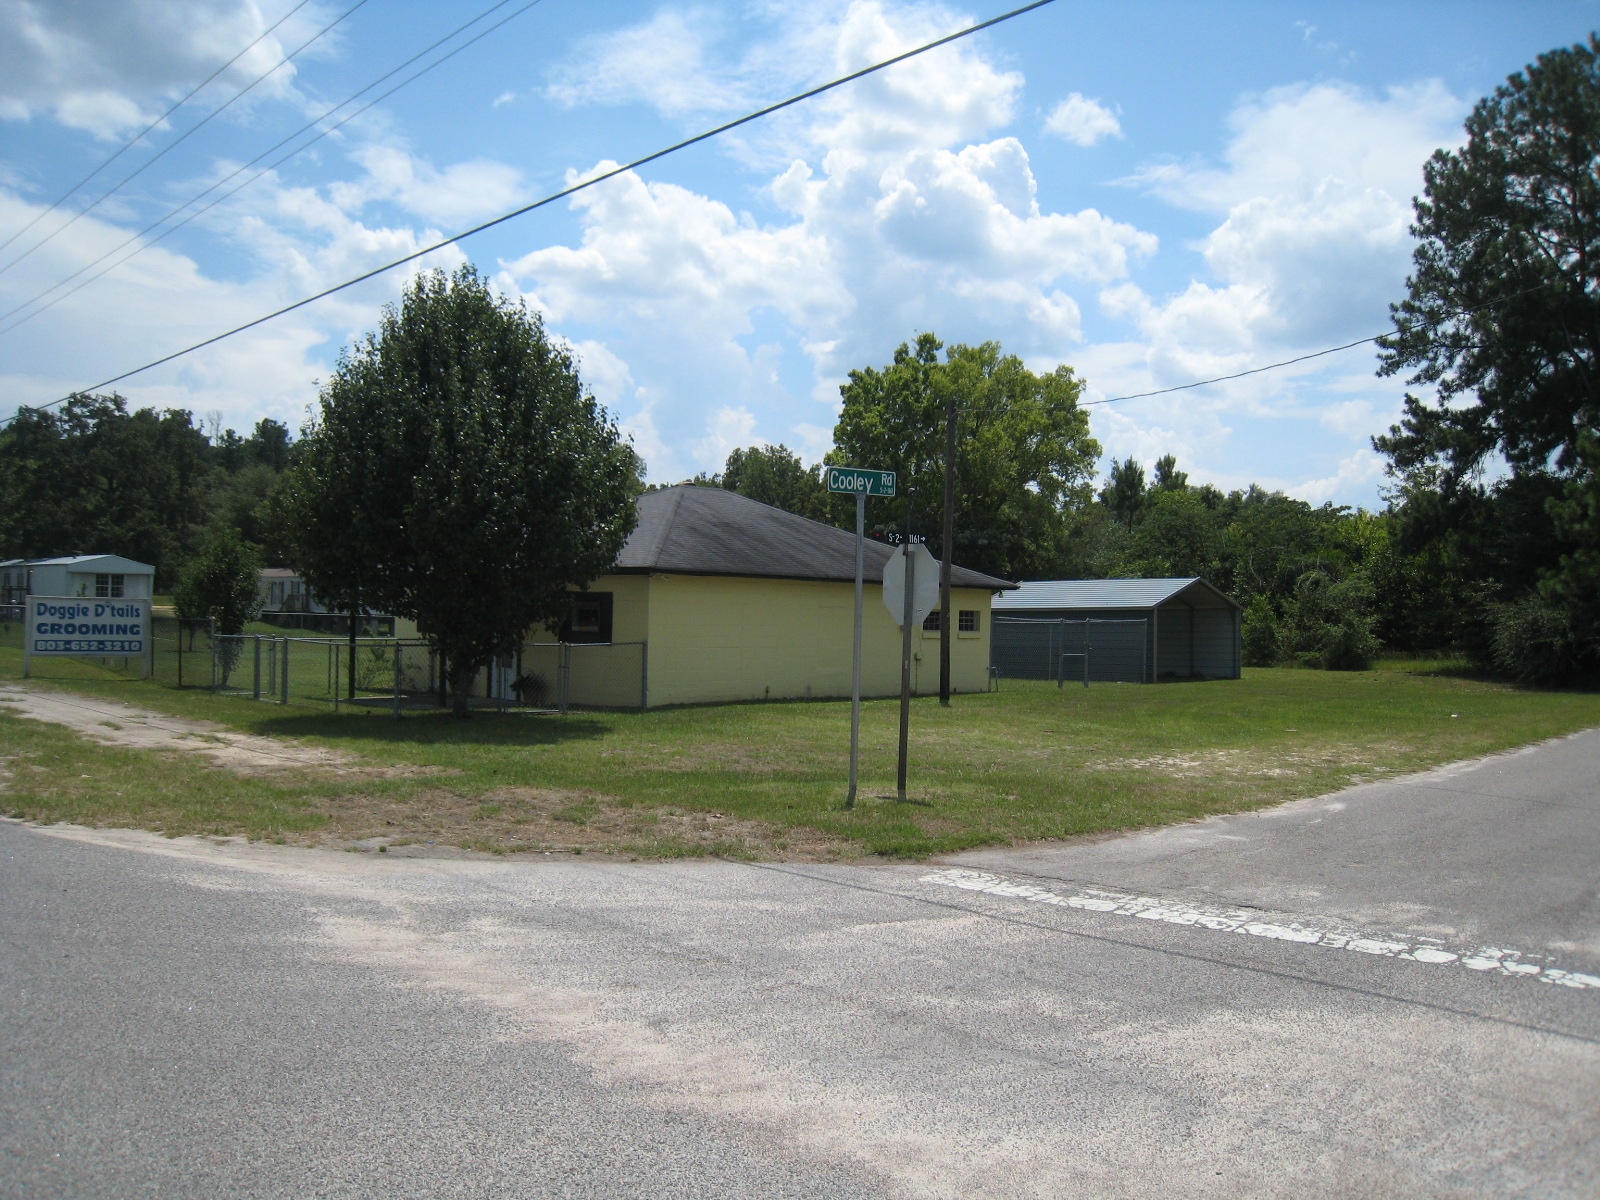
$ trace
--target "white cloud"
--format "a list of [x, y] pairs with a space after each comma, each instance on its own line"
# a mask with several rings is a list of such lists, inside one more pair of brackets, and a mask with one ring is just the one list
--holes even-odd
[[568, 61], [554, 71], [545, 95], [565, 105], [647, 103], [669, 118], [725, 110], [741, 103], [745, 91], [736, 66], [715, 66], [709, 61], [719, 29], [719, 17], [708, 9], [697, 8], [688, 10], [664, 9], [645, 23], [586, 41]]
[[[935, 4], [895, 5], [876, 0], [823, 0], [797, 8], [759, 7], [746, 14], [746, 22], [765, 22], [770, 32], [733, 52], [719, 13], [703, 8], [664, 8], [646, 22], [590, 40], [571, 62], [554, 72], [545, 95], [566, 105], [643, 103], [671, 119], [735, 112], [866, 67], [972, 23], [972, 16]], [[768, 166], [818, 151], [854, 150], [868, 153], [947, 145], [978, 136], [1011, 120], [1024, 82], [1019, 72], [999, 70], [969, 43], [958, 43], [905, 62], [812, 100], [802, 112], [782, 113], [725, 139], [727, 145]]]
[[455, 164], [441, 170], [399, 147], [373, 144], [357, 148], [350, 156], [366, 170], [366, 178], [333, 185], [330, 193], [335, 204], [350, 210], [373, 200], [391, 199], [423, 219], [452, 229], [515, 207], [526, 197], [521, 172], [506, 164], [484, 158]]
[[1301, 346], [1374, 332], [1385, 324], [1387, 301], [1400, 293], [1410, 255], [1411, 197], [1420, 189], [1422, 164], [1435, 147], [1457, 141], [1463, 104], [1435, 82], [1375, 97], [1341, 84], [1280, 88], [1242, 105], [1230, 118], [1234, 134], [1222, 166], [1163, 166], [1145, 171], [1139, 179], [1168, 202], [1225, 216], [1200, 248], [1220, 286], [1198, 282], [1170, 305], [1179, 321], [1209, 321], [1211, 332], [1227, 325], [1232, 348]]
[[1107, 137], [1123, 137], [1122, 129], [1116, 115], [1097, 100], [1087, 98], [1074, 91], [1052, 110], [1045, 123], [1045, 130], [1081, 147], [1090, 147]]
[[[711, 197], [628, 173], [573, 198], [583, 232], [576, 244], [541, 247], [507, 264], [507, 272], [552, 321], [604, 340], [653, 391], [634, 427], [663, 445], [691, 447], [694, 466], [719, 466], [733, 436], [801, 445], [815, 457], [825, 448], [845, 370], [888, 357], [897, 343], [926, 328], [955, 342], [1001, 338], [1010, 350], [1061, 357], [1081, 339], [1081, 313], [1069, 287], [1125, 280], [1131, 262], [1155, 252], [1155, 237], [1090, 209], [1070, 214], [1041, 210], [1029, 154], [1015, 137], [984, 138], [1013, 118], [1023, 79], [996, 67], [974, 45], [964, 43], [897, 66], [793, 111], [757, 146], [740, 146], [738, 156], [771, 172], [766, 194], [786, 216], [764, 224]], [[785, 56], [771, 43], [731, 64], [716, 57], [716, 24], [694, 10], [666, 10], [645, 24], [593, 44], [582, 70], [555, 82], [552, 94], [570, 103], [649, 103], [667, 117], [720, 105], [751, 87], [752, 61], [780, 62]], [[936, 7], [903, 8], [856, 0], [789, 18], [779, 42], [827, 65], [823, 76], [851, 71], [966, 24], [971, 18]], [[668, 450], [671, 468], [651, 460], [652, 479], [677, 478], [684, 464]], [[654, 38], [660, 40], [659, 62], [643, 63]], [[776, 321], [786, 332], [775, 342], [764, 331]], [[610, 166], [570, 174], [573, 181]]]
[[732, 450], [754, 444], [757, 440], [756, 434], [757, 424], [755, 416], [744, 406], [723, 406], [712, 414], [706, 425], [706, 436], [695, 446], [696, 460], [700, 466], [711, 471], [720, 470]]
[[[165, 0], [84, 0], [72, 4], [11, 1], [0, 5], [0, 119], [24, 120], [46, 112], [61, 124], [107, 138], [128, 134], [149, 121], [250, 43], [283, 12], [283, 4], [273, 4], [265, 15], [255, 0], [192, 0], [178, 5]], [[333, 19], [335, 11], [319, 2], [302, 9], [250, 50], [194, 102], [211, 107], [276, 65], [284, 56]], [[292, 62], [262, 81], [245, 103], [291, 94], [297, 70]], [[327, 53], [337, 37], [330, 34], [307, 53]]]
[[1328, 476], [1296, 483], [1288, 483], [1284, 488], [1289, 494], [1313, 504], [1321, 504], [1374, 488], [1384, 475], [1385, 461], [1369, 448], [1363, 448], [1340, 460], [1336, 471]]
[[[270, 175], [226, 214], [208, 220], [250, 258], [253, 268], [242, 280], [218, 280], [185, 255], [157, 245], [3, 337], [7, 371], [0, 388], [16, 404], [42, 404], [217, 333], [424, 245], [430, 231], [366, 225], [313, 189], [284, 189]], [[133, 404], [222, 412], [226, 423], [240, 429], [267, 415], [298, 427], [315, 395], [313, 380], [327, 375], [339, 349], [376, 324], [381, 303], [396, 297], [407, 276], [397, 272], [115, 385]], [[7, 310], [121, 243], [128, 231], [92, 214], [0, 278], [0, 311]], [[41, 208], [0, 189], [0, 228], [24, 226]], [[463, 258], [453, 247], [430, 256], [417, 266], [452, 266]]]
[[[1081, 336], [1079, 306], [1060, 286], [1067, 281], [1106, 282], [1124, 277], [1131, 259], [1154, 251], [1155, 239], [1092, 210], [1071, 214], [1041, 212], [1026, 152], [1014, 139], [1002, 139], [953, 152], [944, 150], [865, 156], [828, 154], [823, 175], [797, 162], [773, 182], [772, 195], [790, 212], [790, 222], [763, 225], [717, 201], [671, 184], [647, 183], [632, 171], [573, 198], [584, 230], [578, 245], [544, 247], [506, 265], [509, 273], [553, 322], [591, 328], [663, 391], [652, 417], [665, 440], [686, 443], [698, 415], [722, 396], [740, 396], [755, 422], [750, 433], [778, 442], [832, 419], [839, 377], [846, 368], [886, 357], [897, 342], [926, 327], [957, 341], [1001, 337], [1017, 351], [1052, 349], [1058, 357]], [[781, 319], [810, 359], [811, 396], [824, 407], [798, 419], [783, 379], [783, 350], [776, 344], [747, 345], [763, 312]], [[696, 461], [704, 467], [707, 442], [702, 440]]]
[[[1464, 104], [1435, 82], [1373, 94], [1339, 83], [1279, 88], [1241, 103], [1229, 119], [1231, 136], [1219, 163], [1166, 163], [1141, 171], [1135, 181], [1175, 206], [1214, 215], [1218, 223], [1195, 245], [1205, 270], [1181, 289], [1160, 298], [1127, 281], [1100, 289], [1101, 311], [1137, 331], [1143, 353], [1122, 350], [1090, 377], [1097, 396], [1143, 392], [1239, 372], [1384, 330], [1389, 302], [1402, 294], [1411, 251], [1411, 197], [1420, 189], [1422, 164], [1435, 147], [1457, 142]], [[1306, 498], [1364, 494], [1373, 478], [1365, 437], [1386, 423], [1397, 389], [1371, 376], [1372, 350], [1360, 349], [1233, 381], [1136, 402], [1116, 415], [1096, 415], [1096, 429], [1113, 453], [1153, 451], [1163, 438], [1178, 455], [1220, 455], [1235, 435], [1229, 421], [1249, 417], [1252, 442], [1265, 445], [1267, 428], [1298, 442], [1303, 461], [1324, 464], [1312, 481], [1268, 480]]]
[[[842, 150], [877, 153], [946, 146], [981, 136], [1012, 121], [1024, 81], [1020, 72], [999, 70], [970, 43], [960, 42], [919, 56], [822, 96], [816, 103], [816, 116], [805, 117], [811, 142], [836, 153]], [[971, 18], [937, 6], [898, 8], [867, 0], [852, 3], [831, 31], [833, 69], [829, 75], [843, 75], [899, 54], [971, 23]]]
[[628, 365], [601, 341], [583, 341], [573, 344], [573, 349], [584, 385], [600, 404], [613, 413], [632, 400], [634, 395], [634, 381]]

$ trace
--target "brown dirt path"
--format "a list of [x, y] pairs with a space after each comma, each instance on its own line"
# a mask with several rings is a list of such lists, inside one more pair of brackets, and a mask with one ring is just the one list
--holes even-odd
[[290, 740], [240, 733], [217, 724], [164, 714], [101, 698], [43, 690], [11, 683], [0, 685], [0, 704], [13, 715], [61, 725], [103, 745], [141, 749], [176, 751], [204, 756], [217, 766], [249, 775], [290, 770], [307, 770], [364, 777], [432, 774], [431, 769], [404, 765], [378, 767], [339, 752]]

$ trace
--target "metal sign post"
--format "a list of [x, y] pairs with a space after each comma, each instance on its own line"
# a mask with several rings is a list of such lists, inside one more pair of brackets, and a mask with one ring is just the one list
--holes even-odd
[[861, 694], [861, 668], [863, 644], [863, 619], [865, 502], [868, 495], [892, 498], [895, 494], [896, 477], [894, 472], [851, 468], [828, 468], [827, 485], [830, 492], [855, 495], [856, 501], [856, 534], [851, 731], [848, 793], [844, 807], [853, 809], [857, 794], [859, 770], [859, 741]]
[[902, 631], [900, 736], [899, 743], [898, 792], [900, 799], [905, 799], [907, 769], [910, 698], [914, 632], [939, 605], [939, 578], [938, 565], [922, 542], [912, 542], [908, 539], [885, 566], [883, 592], [885, 606]]

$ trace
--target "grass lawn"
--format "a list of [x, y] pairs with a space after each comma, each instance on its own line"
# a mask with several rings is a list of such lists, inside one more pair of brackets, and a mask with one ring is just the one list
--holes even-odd
[[[848, 745], [848, 702], [754, 704], [548, 717], [477, 715], [463, 723], [440, 714], [392, 716], [270, 704], [124, 679], [82, 662], [38, 663], [39, 686], [66, 689], [340, 750], [378, 768], [410, 763], [431, 773], [355, 775], [292, 769], [253, 777], [213, 767], [195, 755], [102, 747], [58, 728], [0, 713], [0, 809], [30, 819], [365, 846], [429, 841], [495, 851], [556, 850], [647, 856], [711, 853], [773, 857], [919, 856], [983, 845], [1142, 827], [1266, 805], [1600, 725], [1600, 694], [1527, 691], [1464, 677], [1425, 663], [1397, 663], [1366, 673], [1250, 669], [1241, 681], [1077, 688], [1007, 681], [998, 693], [957, 697], [949, 710], [926, 698], [912, 705], [911, 804], [893, 799], [897, 702], [869, 701], [863, 713], [863, 800], [854, 812], [842, 809]], [[0, 647], [0, 680], [20, 676], [20, 651]]]

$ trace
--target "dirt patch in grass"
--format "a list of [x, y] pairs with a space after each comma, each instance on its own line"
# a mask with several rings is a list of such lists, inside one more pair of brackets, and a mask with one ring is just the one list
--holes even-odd
[[0, 700], [13, 715], [60, 725], [102, 745], [136, 749], [174, 751], [201, 756], [213, 765], [246, 775], [268, 775], [292, 771], [309, 771], [317, 774], [390, 778], [459, 773], [447, 768], [422, 767], [406, 764], [374, 765], [348, 754], [283, 738], [269, 738], [235, 731], [217, 724], [154, 712], [105, 699], [7, 685], [0, 687]]
[[612, 857], [649, 858], [715, 855], [783, 861], [831, 861], [862, 856], [859, 844], [804, 827], [784, 827], [714, 811], [634, 805], [608, 795], [514, 786], [471, 795], [440, 788], [399, 796], [355, 792], [322, 800], [314, 806], [328, 819], [322, 828], [284, 838], [296, 844], [370, 849], [450, 845], [498, 854], [519, 852], [588, 853]]

